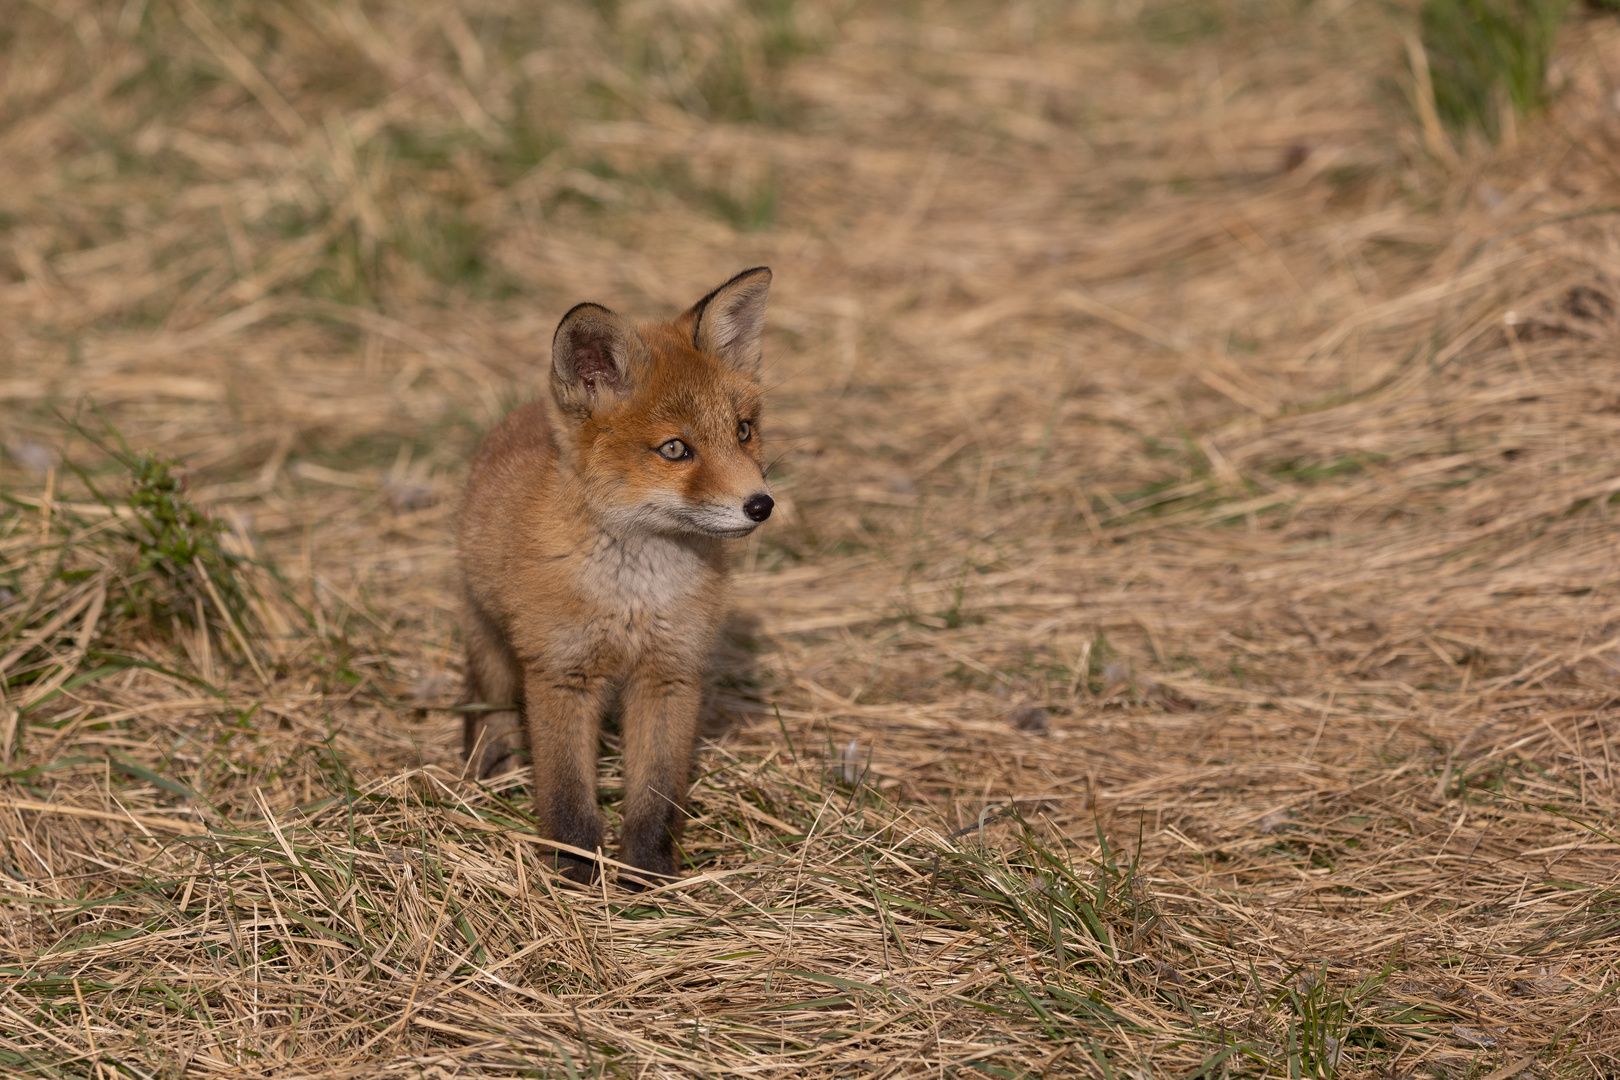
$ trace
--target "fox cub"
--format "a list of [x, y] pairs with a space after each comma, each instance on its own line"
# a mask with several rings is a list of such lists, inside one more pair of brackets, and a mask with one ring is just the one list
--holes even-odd
[[[760, 341], [772, 273], [762, 266], [736, 275], [669, 323], [635, 325], [596, 303], [579, 304], [565, 315], [554, 334], [548, 399], [520, 407], [483, 439], [471, 469], [458, 537], [466, 598], [466, 697], [470, 702], [515, 703], [516, 710], [467, 714], [463, 752], [480, 778], [511, 768], [526, 736], [537, 816], [547, 837], [590, 852], [602, 842], [595, 783], [600, 719], [615, 700], [621, 717], [624, 777], [622, 862], [648, 872], [635, 886], [671, 878], [676, 869], [674, 845], [682, 826], [700, 703], [702, 675], [723, 611], [728, 539], [748, 535], [773, 509], [761, 455]], [[596, 862], [559, 851], [555, 865], [571, 880], [590, 882]]]

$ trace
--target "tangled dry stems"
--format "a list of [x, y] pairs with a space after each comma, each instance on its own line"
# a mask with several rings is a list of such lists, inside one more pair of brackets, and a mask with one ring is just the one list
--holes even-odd
[[[1402, 99], [1404, 23], [1357, 7], [1147, 4], [1132, 10], [869, 8], [759, 3], [709, 9], [505, 4], [252, 7], [181, 2], [23, 8], [0, 40], [0, 206], [12, 246], [0, 259], [7, 512], [0, 530], [2, 1068], [27, 1075], [1084, 1075], [1595, 1076], [1614, 1070], [1614, 864], [1615, 438], [1620, 422], [1611, 85], [1620, 39], [1595, 16], [1564, 34], [1554, 108], [1492, 151], [1413, 120]], [[456, 617], [450, 543], [458, 475], [478, 432], [530, 392], [557, 313], [587, 297], [636, 313], [664, 312], [741, 265], [776, 268], [771, 327], [780, 518], [743, 548], [687, 836], [688, 878], [647, 895], [565, 890], [543, 868], [518, 779], [470, 784], [455, 759]], [[243, 605], [214, 596], [223, 565], [161, 575], [126, 504], [93, 499], [60, 455], [106, 493], [124, 489], [120, 467], [62, 424], [105, 434], [87, 399], [131, 442], [186, 461], [189, 499], [213, 512]], [[608, 754], [602, 788], [611, 821], [618, 764]], [[133, 599], [166, 588], [166, 615]]]

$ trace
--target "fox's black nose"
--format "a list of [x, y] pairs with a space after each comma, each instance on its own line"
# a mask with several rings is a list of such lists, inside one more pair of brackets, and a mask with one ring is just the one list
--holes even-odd
[[757, 494], [750, 497], [743, 505], [743, 511], [750, 520], [761, 523], [769, 517], [774, 506], [774, 500], [768, 494]]

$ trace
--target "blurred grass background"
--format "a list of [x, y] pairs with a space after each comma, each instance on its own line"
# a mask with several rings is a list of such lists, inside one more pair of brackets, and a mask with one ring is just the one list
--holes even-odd
[[[892, 3], [774, 0], [538, 4], [44, 0], [0, 6], [0, 1067], [25, 1075], [927, 1075], [1588, 1077], [1614, 1069], [1615, 809], [1617, 315], [1615, 98], [1620, 32], [1600, 9], [1538, 0]], [[736, 611], [717, 659], [682, 884], [649, 898], [563, 892], [543, 871], [519, 776], [483, 788], [460, 779], [458, 615], [451, 543], [461, 473], [480, 433], [539, 389], [552, 327], [575, 301], [666, 316], [746, 265], [777, 272], [766, 339], [777, 516], [737, 551]], [[619, 760], [604, 736], [603, 807], [615, 820]]]

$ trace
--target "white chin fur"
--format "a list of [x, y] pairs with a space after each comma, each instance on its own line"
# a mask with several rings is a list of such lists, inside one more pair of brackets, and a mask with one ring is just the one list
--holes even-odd
[[709, 505], [693, 506], [684, 502], [646, 503], [637, 506], [620, 508], [608, 516], [621, 528], [640, 529], [656, 532], [684, 533], [733, 538], [747, 536], [760, 524], [748, 518], [739, 506]]
[[706, 506], [689, 509], [681, 515], [690, 528], [706, 534], [727, 537], [739, 537], [748, 535], [760, 524], [748, 518], [739, 507]]

